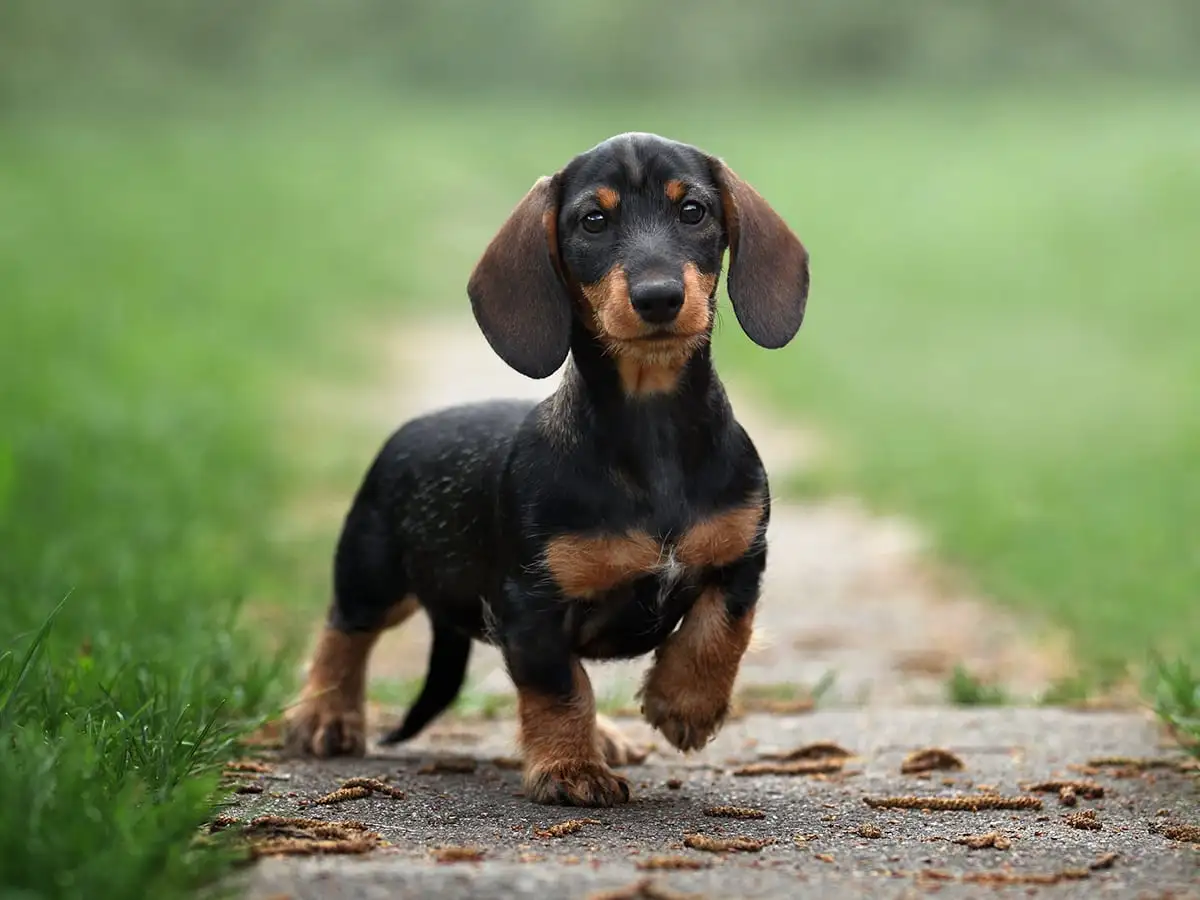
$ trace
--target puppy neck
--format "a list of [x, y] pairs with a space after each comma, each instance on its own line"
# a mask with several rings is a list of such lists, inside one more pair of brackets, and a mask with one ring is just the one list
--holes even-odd
[[587, 406], [595, 414], [608, 419], [650, 414], [667, 420], [683, 416], [694, 428], [714, 419], [723, 419], [727, 408], [723, 388], [712, 365], [710, 342], [706, 340], [695, 347], [685, 359], [678, 361], [650, 356], [636, 357], [613, 353], [605, 341], [577, 320], [573, 328], [570, 360], [561, 385], [574, 405]]

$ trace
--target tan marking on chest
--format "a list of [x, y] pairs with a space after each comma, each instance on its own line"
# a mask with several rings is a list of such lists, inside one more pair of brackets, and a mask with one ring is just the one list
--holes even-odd
[[748, 504], [722, 512], [698, 522], [686, 531], [676, 545], [675, 554], [680, 563], [687, 568], [720, 567], [734, 562], [747, 553], [756, 537], [763, 514], [763, 502], [757, 497]]
[[755, 539], [763, 513], [762, 500], [756, 497], [749, 503], [703, 519], [686, 530], [676, 543], [665, 545], [644, 531], [633, 531], [618, 535], [563, 535], [548, 542], [544, 557], [546, 569], [566, 597], [586, 599], [595, 598], [638, 578], [653, 574], [659, 575], [668, 589], [690, 570], [728, 565], [745, 555]]
[[662, 551], [659, 543], [646, 532], [631, 532], [623, 535], [590, 536], [580, 535], [566, 535], [552, 539], [548, 544], [545, 554], [545, 564], [554, 580], [566, 596], [588, 599], [597, 596], [653, 571], [659, 564]]

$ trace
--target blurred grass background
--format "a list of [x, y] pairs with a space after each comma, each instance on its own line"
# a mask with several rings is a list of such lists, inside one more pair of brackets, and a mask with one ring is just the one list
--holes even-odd
[[[726, 314], [719, 336], [722, 365], [759, 382], [781, 411], [821, 430], [832, 449], [821, 471], [792, 490], [861, 492], [876, 506], [917, 516], [944, 555], [993, 599], [1044, 615], [1071, 632], [1082, 665], [1111, 672], [1158, 652], [1178, 661], [1161, 699], [1186, 726], [1200, 707], [1191, 661], [1200, 660], [1200, 377], [1200, 257], [1200, 8], [1188, 0], [965, 3], [960, 0], [717, 3], [387, 2], [380, 0], [158, 0], [8, 0], [0, 10], [0, 732], [0, 891], [4, 897], [181, 896], [222, 868], [189, 838], [210, 813], [217, 775], [241, 733], [288, 697], [297, 649], [240, 615], [244, 601], [288, 598], [299, 640], [324, 600], [328, 547], [278, 540], [277, 521], [288, 500], [314, 490], [310, 445], [328, 423], [294, 423], [297, 385], [369, 377], [356, 337], [415, 314], [465, 313], [465, 278], [485, 242], [531, 181], [612, 132], [653, 129], [723, 155], [783, 213], [813, 250], [814, 294], [801, 338], [778, 354], [752, 350]], [[349, 492], [358, 470], [327, 476]]]

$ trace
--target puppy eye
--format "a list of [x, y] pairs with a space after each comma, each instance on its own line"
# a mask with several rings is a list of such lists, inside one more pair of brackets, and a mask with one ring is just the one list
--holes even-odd
[[705, 215], [705, 207], [696, 201], [688, 201], [682, 204], [679, 214], [680, 221], [685, 224], [692, 225], [700, 223], [703, 219]]
[[607, 219], [604, 214], [598, 211], [592, 211], [585, 215], [581, 221], [582, 228], [587, 232], [593, 234], [598, 234], [605, 230], [607, 223]]

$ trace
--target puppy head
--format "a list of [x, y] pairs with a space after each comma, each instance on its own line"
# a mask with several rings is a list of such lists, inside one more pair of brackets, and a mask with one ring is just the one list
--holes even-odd
[[569, 349], [572, 319], [579, 319], [618, 360], [681, 365], [711, 334], [716, 292], [724, 250], [730, 249], [730, 296], [742, 330], [761, 347], [775, 348], [787, 345], [801, 326], [809, 287], [808, 252], [779, 216], [758, 193], [719, 160], [693, 147], [649, 134], [635, 133], [616, 136], [581, 154], [553, 176], [538, 179], [485, 250], [467, 287], [477, 321], [493, 349], [513, 368], [533, 378], [547, 377], [563, 363]]

